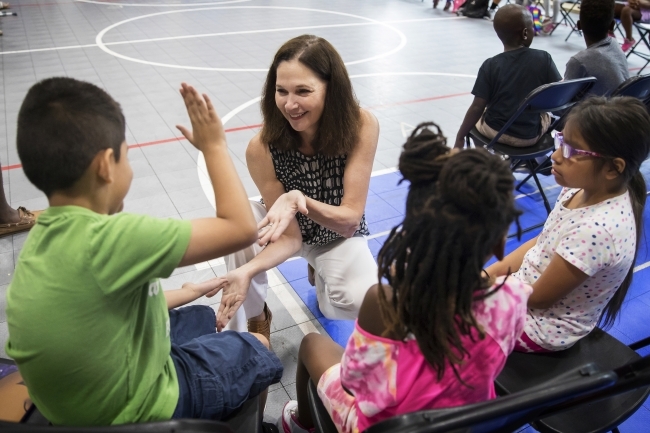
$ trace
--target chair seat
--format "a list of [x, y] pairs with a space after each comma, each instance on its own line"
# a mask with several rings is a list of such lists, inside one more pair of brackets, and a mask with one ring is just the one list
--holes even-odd
[[[613, 369], [642, 358], [627, 346], [601, 330], [596, 328], [586, 337], [567, 350], [545, 354], [531, 354], [515, 352], [510, 355], [502, 372], [495, 382], [498, 394], [502, 395], [522, 391], [558, 377], [567, 371], [589, 362], [594, 362], [603, 369]], [[641, 406], [650, 393], [650, 388], [642, 388], [633, 391], [573, 409], [535, 422], [533, 426], [541, 432], [586, 433], [610, 431], [609, 426], [615, 426], [633, 414], [635, 409]]]
[[[509, 155], [511, 159], [524, 160], [533, 159], [545, 155], [550, 151], [553, 150], [555, 145], [553, 137], [549, 134], [544, 134], [540, 140], [534, 146], [520, 147], [512, 146], [500, 143], [496, 143], [492, 148], [496, 151], [505, 155]], [[469, 134], [474, 143], [486, 147], [489, 145], [492, 140], [481, 134], [474, 126]]]

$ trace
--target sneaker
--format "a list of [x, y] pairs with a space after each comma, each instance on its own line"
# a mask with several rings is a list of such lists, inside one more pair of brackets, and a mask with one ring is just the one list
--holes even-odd
[[483, 18], [484, 19], [491, 21], [493, 21], [493, 18], [496, 12], [496, 9], [488, 9]]
[[297, 412], [298, 406], [297, 401], [291, 400], [285, 404], [282, 411], [281, 417], [278, 421], [277, 428], [284, 433], [311, 433], [315, 432], [315, 428], [308, 429], [303, 427], [298, 420]]
[[625, 52], [629, 51], [636, 43], [637, 42], [633, 39], [629, 39], [625, 38], [622, 45], [621, 46], [622, 51]]

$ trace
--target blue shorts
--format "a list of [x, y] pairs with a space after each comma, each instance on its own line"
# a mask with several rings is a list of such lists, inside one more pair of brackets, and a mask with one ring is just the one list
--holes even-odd
[[231, 331], [215, 332], [216, 318], [213, 308], [205, 306], [192, 306], [169, 311], [170, 319], [171, 354], [177, 373], [179, 385], [179, 399], [172, 418], [191, 418], [221, 420], [226, 418], [242, 405], [245, 401], [259, 394], [272, 384], [279, 382], [283, 371], [283, 366], [275, 354], [267, 349], [259, 340], [250, 334]]

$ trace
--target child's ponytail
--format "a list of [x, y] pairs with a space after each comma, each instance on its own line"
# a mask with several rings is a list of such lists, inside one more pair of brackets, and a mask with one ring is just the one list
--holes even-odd
[[[646, 181], [639, 170], [642, 163], [647, 159], [650, 152], [650, 115], [645, 105], [636, 98], [626, 97], [617, 97], [609, 99], [601, 97], [594, 97], [586, 100], [574, 107], [568, 117], [567, 122], [574, 123], [591, 150], [612, 158], [622, 158], [625, 162], [625, 168], [621, 175], [629, 191], [636, 227], [636, 243], [635, 260], [642, 236], [643, 220], [643, 213], [647, 195]], [[613, 324], [622, 305], [633, 278], [634, 266], [633, 264], [626, 277], [603, 311], [600, 325], [606, 327]]]
[[474, 301], [491, 295], [490, 284], [482, 273], [484, 263], [520, 212], [516, 209], [513, 195], [514, 179], [507, 163], [483, 149], [472, 149], [454, 153], [446, 145], [446, 140], [435, 123], [420, 124], [404, 146], [398, 165], [404, 178], [410, 182], [404, 223], [392, 230], [378, 256], [379, 280], [385, 279], [393, 288], [392, 300], [388, 299], [381, 284], [378, 296], [382, 317], [389, 333], [405, 338], [410, 333], [414, 335], [424, 356], [441, 378], [448, 365], [457, 373], [456, 366], [468, 355], [461, 338], [474, 332], [480, 339], [484, 335], [477, 323], [472, 311]]

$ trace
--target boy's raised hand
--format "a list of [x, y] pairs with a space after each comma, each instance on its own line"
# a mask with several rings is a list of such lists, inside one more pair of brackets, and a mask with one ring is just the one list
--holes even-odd
[[180, 124], [176, 126], [189, 142], [199, 150], [203, 152], [212, 146], [226, 145], [226, 140], [225, 135], [221, 121], [209, 98], [206, 94], [200, 95], [196, 89], [186, 83], [182, 83], [180, 91], [182, 97], [185, 103], [192, 127], [192, 132]]

